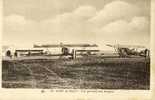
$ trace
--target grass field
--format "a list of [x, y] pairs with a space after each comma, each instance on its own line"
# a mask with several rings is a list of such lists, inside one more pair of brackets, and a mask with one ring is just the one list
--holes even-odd
[[67, 89], [149, 89], [150, 83], [150, 63], [149, 59], [143, 58], [95, 58], [89, 57], [91, 58], [82, 58], [73, 60], [65, 59], [52, 60], [48, 59], [28, 60], [30, 59], [24, 60], [11, 60], [7, 61], [7, 60], [2, 62], [2, 87], [5, 88], [51, 88], [58, 89], [56, 88]]

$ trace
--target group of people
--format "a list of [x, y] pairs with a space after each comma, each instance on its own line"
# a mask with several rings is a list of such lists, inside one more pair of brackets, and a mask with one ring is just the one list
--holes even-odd
[[14, 54], [11, 54], [13, 53], [9, 50], [6, 51], [6, 56], [12, 58], [13, 56], [16, 57], [18, 56], [16, 51], [15, 53], [14, 51]]

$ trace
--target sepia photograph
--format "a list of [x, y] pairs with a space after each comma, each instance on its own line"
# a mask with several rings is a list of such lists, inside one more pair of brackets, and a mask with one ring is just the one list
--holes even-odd
[[131, 90], [150, 90], [150, 68], [151, 36], [151, 0], [3, 0], [2, 38], [1, 42], [2, 44], [2, 79], [1, 83], [3, 89], [86, 89]]

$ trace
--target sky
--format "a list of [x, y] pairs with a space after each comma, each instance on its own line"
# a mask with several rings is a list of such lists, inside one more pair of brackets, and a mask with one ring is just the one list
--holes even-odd
[[5, 45], [10, 45], [27, 46], [39, 43], [47, 44], [55, 44], [55, 43], [59, 44], [60, 42], [67, 43], [94, 43], [98, 44], [101, 48], [105, 48], [105, 44], [118, 44], [143, 45], [149, 47], [150, 41], [150, 0], [3, 0], [3, 24], [2, 43]]

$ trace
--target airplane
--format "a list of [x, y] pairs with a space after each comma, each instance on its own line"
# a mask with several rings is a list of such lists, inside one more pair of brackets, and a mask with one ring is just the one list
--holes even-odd
[[148, 57], [149, 56], [149, 52], [150, 52], [145, 46], [135, 45], [122, 45], [116, 44], [118, 45], [112, 45], [108, 44], [105, 46], [113, 47], [117, 53], [118, 53], [120, 57], [130, 57], [135, 56], [144, 57]]
[[88, 53], [86, 54], [91, 54], [93, 52], [97, 52], [100, 50], [92, 49], [94, 50], [88, 49], [88, 50], [85, 48], [94, 47], [98, 47], [98, 45], [94, 44], [65, 44], [61, 43], [59, 44], [48, 44], [38, 45], [34, 44], [33, 47], [36, 48], [61, 48], [61, 52], [63, 53], [59, 54], [65, 56], [69, 55], [73, 56], [74, 54], [75, 53], [80, 52], [81, 54]]

